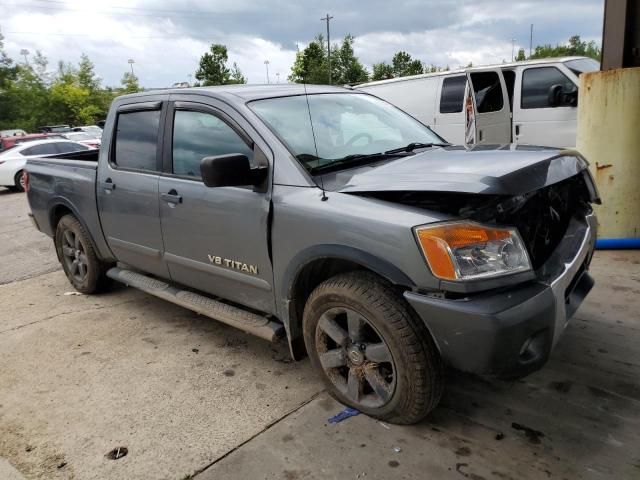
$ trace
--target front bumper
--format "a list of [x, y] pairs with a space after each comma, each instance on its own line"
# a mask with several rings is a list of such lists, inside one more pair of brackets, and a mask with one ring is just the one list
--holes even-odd
[[572, 220], [562, 241], [554, 253], [536, 273], [537, 279], [511, 288], [477, 294], [456, 300], [438, 298], [413, 292], [406, 292], [405, 297], [429, 329], [445, 362], [452, 367], [463, 371], [509, 377], [523, 376], [536, 370], [545, 363], [569, 320], [592, 287], [594, 282], [587, 270], [593, 253], [596, 235], [596, 215], [589, 214]]

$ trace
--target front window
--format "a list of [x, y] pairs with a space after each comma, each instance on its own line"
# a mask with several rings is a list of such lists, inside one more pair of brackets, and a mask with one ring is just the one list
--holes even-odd
[[371, 155], [402, 147], [411, 143], [430, 144], [444, 141], [427, 127], [395, 107], [377, 98], [365, 94], [337, 93], [273, 98], [251, 102], [249, 106], [272, 130], [307, 169], [323, 167], [352, 155]]

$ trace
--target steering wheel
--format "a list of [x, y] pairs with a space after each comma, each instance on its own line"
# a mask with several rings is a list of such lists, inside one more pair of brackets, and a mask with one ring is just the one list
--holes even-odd
[[358, 139], [362, 138], [366, 138], [369, 140], [368, 141], [367, 145], [372, 143], [373, 139], [371, 135], [365, 132], [357, 134], [346, 142], [345, 146], [352, 146]]

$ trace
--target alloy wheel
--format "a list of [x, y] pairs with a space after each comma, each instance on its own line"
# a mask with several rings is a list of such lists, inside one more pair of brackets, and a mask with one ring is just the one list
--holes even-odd
[[380, 334], [366, 318], [354, 310], [346, 307], [333, 307], [322, 314], [316, 328], [316, 348], [321, 366], [328, 378], [341, 393], [356, 407], [379, 408], [388, 403], [392, 397], [396, 387], [396, 368], [389, 348]]

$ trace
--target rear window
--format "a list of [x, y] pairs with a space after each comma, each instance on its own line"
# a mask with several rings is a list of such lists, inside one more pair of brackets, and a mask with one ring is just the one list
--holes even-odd
[[440, 113], [456, 113], [462, 111], [463, 105], [466, 82], [466, 78], [465, 74], [460, 76], [445, 78], [443, 81], [440, 102]]
[[115, 155], [112, 160], [118, 167], [139, 170], [157, 170], [157, 146], [160, 116], [160, 110], [147, 110], [143, 111], [120, 113], [117, 119], [117, 129], [115, 139]]
[[56, 142], [55, 145], [59, 153], [70, 153], [80, 151], [84, 151], [89, 149], [89, 147], [78, 143], [72, 142]]
[[26, 148], [21, 153], [26, 156], [41, 155], [51, 155], [59, 153], [56, 147], [55, 143], [44, 143], [46, 144], [41, 144]]

